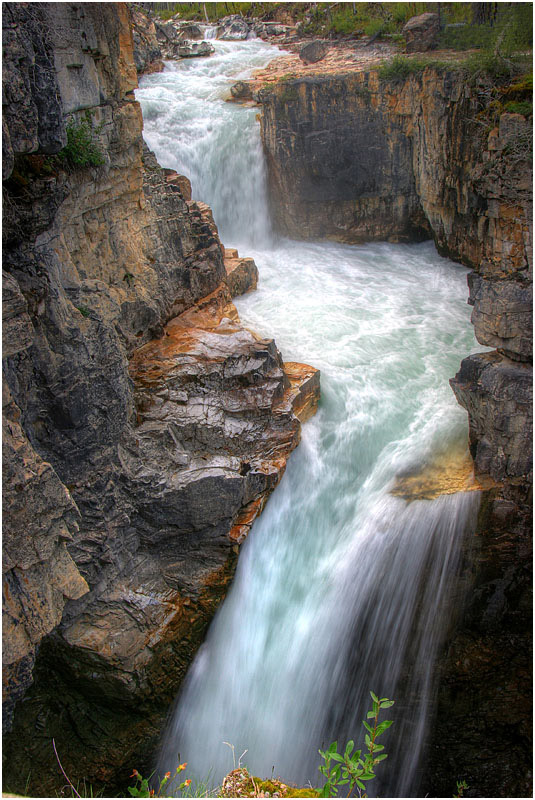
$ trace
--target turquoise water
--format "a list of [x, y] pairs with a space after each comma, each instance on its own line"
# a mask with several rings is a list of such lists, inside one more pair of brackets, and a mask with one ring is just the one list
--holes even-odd
[[318, 746], [359, 737], [371, 690], [397, 700], [389, 715], [395, 723], [384, 739], [389, 757], [373, 790], [392, 796], [415, 795], [434, 697], [434, 660], [448, 624], [453, 578], [459, 569], [462, 539], [473, 523], [479, 500], [477, 492], [409, 503], [388, 493], [397, 475], [420, 468], [467, 441], [466, 413], [457, 405], [448, 383], [463, 357], [476, 348], [467, 304], [466, 269], [438, 256], [431, 243], [412, 245], [373, 244], [360, 246], [290, 241], [276, 236], [271, 229], [256, 109], [224, 102], [232, 82], [277, 54], [271, 46], [256, 42], [215, 42], [217, 54], [208, 59], [171, 64], [163, 74], [144, 77], [137, 95], [143, 107], [146, 139], [161, 163], [191, 177], [195, 197], [211, 204], [224, 243], [255, 259], [260, 273], [259, 289], [236, 302], [243, 323], [263, 336], [274, 336], [285, 359], [309, 363], [321, 369], [322, 398], [318, 414], [303, 427], [302, 444], [290, 458], [286, 474], [242, 548], [235, 580], [189, 673], [163, 739], [157, 771], [173, 770], [178, 752], [191, 774], [217, 782], [234, 766], [229, 742], [254, 774], [269, 777], [273, 772], [289, 782], [318, 784]]

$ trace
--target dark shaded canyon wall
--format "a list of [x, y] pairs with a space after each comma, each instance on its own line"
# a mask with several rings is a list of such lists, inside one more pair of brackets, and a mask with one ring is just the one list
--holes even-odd
[[478, 342], [495, 350], [468, 356], [451, 383], [457, 399], [468, 411], [470, 449], [478, 476], [495, 482], [495, 488], [484, 494], [476, 537], [466, 555], [466, 575], [470, 586], [463, 617], [436, 667], [441, 676], [436, 718], [430, 740], [428, 765], [422, 776], [422, 795], [451, 796], [458, 780], [467, 780], [470, 796], [531, 796], [531, 718], [532, 386], [532, 212], [531, 123], [518, 114], [502, 114], [495, 129], [487, 129], [475, 119], [485, 107], [488, 87], [484, 80], [469, 87], [459, 71], [428, 68], [423, 73], [395, 83], [381, 81], [377, 72], [288, 80], [260, 91], [262, 137], [268, 162], [271, 204], [280, 231], [296, 238], [329, 238], [350, 243], [373, 240], [410, 241], [433, 237], [439, 252], [472, 268], [468, 282], [473, 325]]
[[[208, 207], [189, 201], [186, 182], [161, 169], [143, 145], [141, 111], [132, 91], [137, 85], [129, 11], [123, 3], [46, 4], [4, 4], [3, 426], [4, 490], [3, 632], [4, 782], [12, 790], [54, 796], [64, 784], [52, 748], [52, 737], [71, 780], [124, 790], [133, 767], [147, 768], [172, 699], [232, 576], [240, 543], [283, 472], [288, 454], [300, 439], [299, 408], [319, 390], [316, 370], [288, 378], [273, 340], [261, 339], [241, 327], [227, 285], [224, 251]], [[69, 168], [55, 156], [67, 142], [67, 127], [87, 126], [104, 159], [103, 165]], [[247, 265], [234, 257], [232, 270]]]

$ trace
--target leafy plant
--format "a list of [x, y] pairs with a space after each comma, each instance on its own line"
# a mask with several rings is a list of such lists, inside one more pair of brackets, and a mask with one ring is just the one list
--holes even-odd
[[[58, 157], [65, 165], [74, 169], [92, 166], [99, 166], [105, 163], [103, 154], [94, 139], [91, 116], [88, 112], [82, 120], [83, 121], [77, 122], [71, 117], [66, 127], [67, 135], [67, 145], [59, 152]], [[100, 127], [94, 131], [98, 134], [100, 131]]]
[[461, 781], [457, 781], [457, 793], [453, 795], [453, 797], [460, 798], [464, 797], [464, 791], [466, 791], [469, 787], [465, 780]]
[[375, 742], [392, 724], [392, 720], [385, 720], [379, 724], [378, 719], [380, 711], [393, 705], [394, 701], [384, 698], [379, 699], [374, 693], [370, 692], [373, 704], [372, 710], [367, 713], [367, 719], [373, 719], [373, 724], [363, 721], [366, 730], [365, 741], [368, 752], [362, 757], [362, 749], [355, 750], [355, 745], [353, 739], [348, 742], [343, 754], [338, 753], [338, 743], [334, 741], [326, 751], [318, 750], [325, 763], [318, 768], [322, 775], [326, 778], [326, 782], [320, 793], [320, 797], [332, 797], [336, 795], [339, 787], [349, 785], [348, 798], [356, 785], [361, 791], [366, 789], [364, 781], [372, 780], [375, 776], [375, 766], [388, 757], [386, 753], [382, 753], [385, 747]]
[[[130, 777], [134, 777], [136, 781], [135, 785], [127, 788], [130, 795], [134, 797], [162, 797], [162, 791], [169, 783], [168, 792], [179, 774], [186, 769], [187, 762], [179, 765], [176, 769], [175, 776], [171, 779], [171, 772], [167, 772], [161, 780], [160, 778], [157, 789], [149, 789], [149, 783], [152, 775], [147, 778], [143, 778], [141, 774], [135, 769]], [[191, 784], [191, 779], [187, 779], [176, 786], [173, 787], [173, 793], [177, 791], [181, 791], [186, 788]]]

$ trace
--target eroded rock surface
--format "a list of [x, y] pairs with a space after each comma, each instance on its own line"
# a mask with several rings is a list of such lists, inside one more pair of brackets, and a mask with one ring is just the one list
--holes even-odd
[[[299, 440], [299, 409], [317, 402], [318, 387], [311, 368], [302, 366], [303, 380], [289, 379], [274, 341], [261, 340], [241, 327], [230, 295], [253, 287], [257, 272], [253, 260], [225, 254], [209, 206], [192, 201], [189, 180], [161, 167], [143, 145], [141, 112], [132, 92], [137, 83], [129, 11], [124, 4], [4, 5], [7, 75], [23, 88], [6, 117], [10, 147], [4, 185], [4, 587], [4, 721], [13, 728], [4, 740], [4, 775], [10, 786], [24, 791], [31, 770], [30, 792], [56, 794], [64, 783], [52, 747], [52, 738], [71, 779], [124, 789], [133, 764], [147, 768], [170, 704], [232, 576], [240, 544], [284, 470], [286, 459]], [[54, 156], [66, 142], [66, 124], [85, 127], [103, 163], [75, 167]], [[35, 64], [46, 57], [48, 66], [41, 73]]]

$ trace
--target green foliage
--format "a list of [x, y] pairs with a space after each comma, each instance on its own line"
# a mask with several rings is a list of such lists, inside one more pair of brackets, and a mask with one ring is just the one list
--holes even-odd
[[[500, 53], [505, 56], [509, 56], [515, 52], [528, 50], [532, 49], [533, 28], [532, 21], [532, 3], [515, 3], [497, 4], [496, 13], [487, 21], [477, 25], [465, 12], [464, 26], [452, 28], [445, 27], [440, 36], [439, 47], [461, 51], [472, 49], [486, 50], [488, 54], [493, 53], [498, 45]], [[462, 3], [456, 5], [463, 6], [471, 5]]]
[[387, 698], [379, 699], [374, 693], [370, 692], [373, 704], [372, 710], [367, 713], [367, 719], [373, 720], [372, 724], [363, 721], [364, 726], [368, 732], [365, 736], [365, 741], [367, 753], [362, 757], [362, 748], [357, 751], [353, 740], [348, 741], [343, 754], [338, 753], [338, 743], [334, 741], [326, 751], [318, 750], [325, 763], [319, 767], [319, 771], [327, 779], [320, 793], [320, 797], [332, 797], [337, 795], [339, 786], [348, 786], [347, 797], [351, 796], [355, 786], [361, 791], [366, 789], [365, 782], [375, 778], [375, 766], [388, 757], [383, 751], [385, 746], [376, 744], [378, 738], [392, 725], [392, 720], [385, 720], [379, 724], [378, 719], [381, 710], [390, 707], [395, 703]]
[[396, 55], [389, 62], [385, 62], [379, 67], [378, 72], [380, 79], [385, 81], [396, 82], [405, 80], [410, 75], [422, 72], [428, 64], [427, 62], [414, 59], [410, 59], [401, 55]]
[[376, 18], [369, 21], [364, 28], [364, 33], [368, 36], [381, 35], [395, 31], [395, 25], [391, 22], [380, 18]]
[[[184, 790], [191, 784], [191, 779], [184, 780], [177, 785], [172, 786], [176, 781], [179, 774], [186, 769], [187, 763], [179, 764], [175, 771], [175, 775], [171, 778], [171, 772], [167, 772], [164, 777], [160, 779], [156, 789], [149, 789], [149, 782], [153, 775], [148, 778], [143, 778], [141, 774], [135, 769], [130, 777], [134, 777], [136, 782], [134, 786], [128, 787], [128, 791], [132, 797], [153, 797], [172, 796], [177, 792]], [[164, 789], [172, 794], [163, 795]]]
[[532, 116], [533, 112], [533, 106], [532, 102], [524, 101], [509, 101], [504, 106], [504, 111], [511, 113], [517, 113], [522, 115], [526, 117]]
[[453, 795], [453, 797], [458, 798], [462, 798], [464, 795], [464, 791], [466, 791], [469, 787], [467, 783], [463, 780], [464, 781], [457, 781], [457, 793]]
[[66, 128], [67, 132], [67, 145], [59, 152], [58, 157], [63, 164], [71, 169], [82, 168], [92, 166], [100, 166], [105, 163], [104, 157], [94, 138], [101, 130], [100, 126], [93, 132], [91, 115], [87, 112], [81, 122], [76, 122], [72, 117], [69, 121]]
[[86, 318], [90, 316], [90, 310], [87, 306], [81, 305], [80, 306], [76, 306], [77, 310]]
[[497, 83], [504, 82], [510, 80], [518, 69], [514, 63], [488, 51], [483, 51], [469, 57], [462, 63], [462, 67], [473, 80], [485, 76], [493, 81]]

